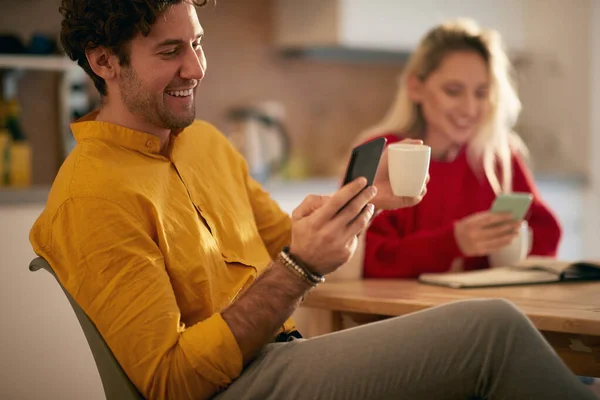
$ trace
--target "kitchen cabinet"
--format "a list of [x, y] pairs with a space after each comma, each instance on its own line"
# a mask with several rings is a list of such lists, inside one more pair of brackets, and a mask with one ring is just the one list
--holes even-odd
[[293, 0], [276, 0], [274, 10], [275, 41], [278, 46], [285, 48], [316, 48], [320, 47], [383, 50], [401, 52], [410, 52], [415, 48], [425, 32], [437, 24], [449, 18], [466, 17], [474, 18], [483, 25], [497, 29], [501, 32], [510, 50], [518, 52], [524, 50], [525, 20], [526, 3], [521, 0], [422, 0], [418, 1], [406, 0], [333, 0], [329, 1], [309, 0], [300, 2]]

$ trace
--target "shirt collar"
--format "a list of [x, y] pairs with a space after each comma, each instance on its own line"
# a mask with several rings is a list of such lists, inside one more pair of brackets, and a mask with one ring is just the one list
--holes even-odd
[[144, 153], [148, 153], [158, 155], [160, 154], [160, 140], [157, 136], [110, 123], [94, 120], [99, 112], [92, 112], [71, 124], [72, 131], [77, 142], [80, 142], [87, 139], [98, 139], [114, 143], [122, 147]]

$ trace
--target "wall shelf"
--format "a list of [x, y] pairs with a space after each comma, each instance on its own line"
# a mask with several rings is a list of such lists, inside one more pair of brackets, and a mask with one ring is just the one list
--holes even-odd
[[[16, 91], [18, 87], [17, 81], [28, 72], [55, 73], [58, 77], [58, 84], [56, 90], [56, 97], [51, 95], [48, 99], [55, 98], [58, 114], [58, 130], [59, 134], [57, 154], [60, 165], [70, 150], [69, 144], [72, 137], [69, 125], [71, 121], [71, 111], [69, 107], [71, 92], [71, 81], [79, 66], [64, 55], [6, 54], [0, 54], [0, 99], [4, 96], [13, 96], [14, 93], [6, 94], [7, 86], [12, 91]], [[3, 190], [0, 194], [0, 202], [6, 202], [3, 198], [21, 198], [22, 194], [30, 195], [31, 191], [19, 191], [8, 193]]]
[[0, 54], [0, 69], [20, 69], [44, 71], [66, 72], [74, 68], [78, 65], [66, 57], [59, 55], [16, 55]]

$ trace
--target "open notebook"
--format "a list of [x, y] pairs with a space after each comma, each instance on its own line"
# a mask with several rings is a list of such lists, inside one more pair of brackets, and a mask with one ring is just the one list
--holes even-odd
[[422, 274], [418, 277], [420, 282], [446, 286], [456, 288], [467, 288], [547, 283], [580, 280], [600, 280], [600, 261], [589, 261], [567, 262], [545, 257], [531, 257], [516, 265], [489, 269], [454, 273], [442, 273]]

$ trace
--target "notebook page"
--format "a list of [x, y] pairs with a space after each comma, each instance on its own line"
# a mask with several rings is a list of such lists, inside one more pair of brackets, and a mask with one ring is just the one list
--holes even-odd
[[457, 273], [429, 274], [421, 274], [418, 279], [423, 282], [436, 284], [458, 288], [463, 287], [473, 287], [496, 286], [535, 283], [556, 282], [560, 280], [559, 276], [553, 273], [541, 270], [518, 269], [511, 267], [501, 267], [489, 269]]

